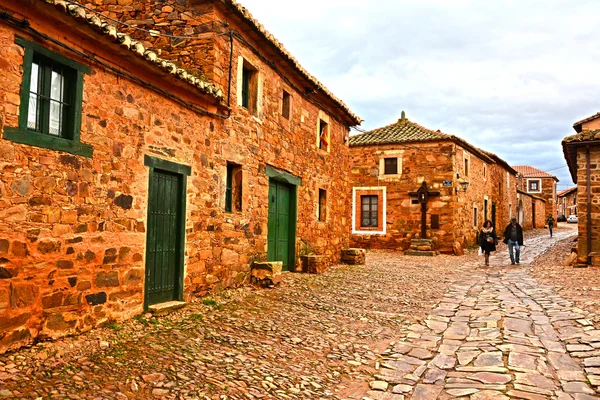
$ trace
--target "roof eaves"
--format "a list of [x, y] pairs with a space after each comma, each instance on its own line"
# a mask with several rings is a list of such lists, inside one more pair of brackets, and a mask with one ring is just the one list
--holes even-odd
[[234, 0], [220, 0], [226, 5], [231, 7], [262, 36], [269, 42], [300, 72], [303, 77], [312, 83], [339, 106], [350, 118], [356, 125], [360, 125], [362, 120], [359, 116], [352, 112], [348, 106], [331, 92], [320, 82], [306, 70], [299, 63], [272, 34], [265, 29], [263, 25], [258, 22], [246, 8]]
[[573, 127], [578, 133], [582, 131], [582, 126], [580, 126], [586, 122], [587, 122], [591, 121], [595, 119], [600, 118], [600, 112], [597, 113], [591, 116], [585, 118], [581, 120], [574, 123], [573, 126]]
[[51, 4], [56, 8], [66, 14], [70, 15], [76, 19], [87, 24], [114, 42], [125, 48], [141, 58], [192, 86], [204, 94], [210, 95], [221, 102], [225, 99], [222, 89], [213, 83], [208, 82], [196, 76], [190, 72], [165, 59], [158, 57], [157, 53], [147, 48], [140, 42], [135, 40], [128, 35], [119, 31], [115, 26], [103, 20], [93, 13], [87, 13], [85, 9], [79, 5], [66, 0], [38, 0], [38, 1]]

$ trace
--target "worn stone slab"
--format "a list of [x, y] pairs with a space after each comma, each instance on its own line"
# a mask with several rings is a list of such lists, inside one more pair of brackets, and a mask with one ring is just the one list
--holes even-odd
[[444, 388], [444, 386], [440, 385], [436, 385], [418, 384], [416, 387], [414, 392], [410, 400], [431, 400], [437, 398]]
[[507, 374], [503, 374], [486, 372], [479, 372], [468, 376], [468, 379], [479, 381], [485, 384], [505, 384], [511, 381], [511, 376]]
[[503, 357], [502, 352], [486, 352], [481, 354], [477, 357], [473, 363], [475, 367], [497, 367], [505, 365], [502, 358]]

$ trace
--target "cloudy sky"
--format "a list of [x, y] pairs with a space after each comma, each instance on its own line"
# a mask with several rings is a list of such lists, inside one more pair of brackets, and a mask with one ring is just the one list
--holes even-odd
[[364, 120], [362, 128], [371, 129], [395, 122], [404, 109], [409, 119], [426, 127], [459, 136], [482, 148], [495, 153], [513, 165], [530, 165], [553, 173], [560, 179], [559, 190], [573, 186], [559, 142], [565, 137], [575, 133], [571, 127], [574, 122], [600, 111], [600, 27], [597, 23], [600, 7], [596, 0], [369, 0], [305, 0], [298, 2], [275, 0], [239, 0], [305, 67]]

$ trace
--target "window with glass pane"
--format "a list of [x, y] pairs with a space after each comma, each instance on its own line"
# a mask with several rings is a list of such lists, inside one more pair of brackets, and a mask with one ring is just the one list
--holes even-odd
[[361, 227], [378, 227], [378, 195], [365, 195], [361, 197]]
[[396, 158], [385, 158], [384, 161], [384, 174], [389, 175], [394, 175], [398, 174], [398, 159]]
[[36, 53], [33, 56], [31, 68], [31, 76], [29, 92], [29, 103], [27, 117], [27, 129], [33, 131], [48, 135], [70, 139], [72, 134], [73, 109], [72, 105], [73, 97], [73, 90], [76, 78], [76, 71], [55, 61]]

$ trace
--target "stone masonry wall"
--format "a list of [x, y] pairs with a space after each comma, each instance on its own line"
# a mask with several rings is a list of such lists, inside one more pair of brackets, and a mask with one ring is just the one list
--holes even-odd
[[[453, 142], [425, 143], [404, 148], [400, 145], [370, 146], [351, 147], [351, 179], [353, 187], [387, 186], [387, 235], [351, 235], [351, 243], [353, 247], [382, 248], [404, 250], [410, 247], [410, 239], [420, 237], [421, 219], [421, 205], [412, 203], [412, 199], [407, 193], [417, 191], [425, 179], [430, 191], [440, 191], [440, 196], [432, 197], [428, 205], [427, 217], [428, 233], [439, 248], [450, 248], [455, 239], [453, 227], [454, 221], [454, 209], [453, 205], [454, 187], [443, 187], [442, 182], [446, 180], [453, 180], [452, 162]], [[379, 175], [380, 157], [389, 156], [397, 154], [401, 156], [401, 177], [387, 177]], [[431, 214], [438, 214], [440, 229], [431, 230]], [[360, 214], [360, 205], [355, 211]]]
[[[600, 147], [593, 145], [590, 149], [591, 169], [590, 178], [591, 184], [590, 188], [591, 192], [591, 208], [590, 208], [592, 223], [590, 228], [587, 223], [588, 203], [587, 197], [586, 154], [585, 148], [579, 148], [577, 151], [577, 184], [578, 224], [578, 262], [583, 263], [587, 263], [587, 257], [590, 252], [600, 252], [600, 212], [600, 164], [596, 161], [600, 159]], [[587, 240], [588, 230], [591, 230], [592, 247], [588, 250]]]
[[518, 206], [516, 187], [517, 181], [516, 176], [512, 174], [499, 164], [493, 164], [490, 169], [490, 175], [492, 180], [491, 184], [492, 188], [491, 195], [492, 202], [496, 204], [496, 230], [500, 235], [504, 228], [509, 222], [511, 217], [516, 215], [517, 204]]
[[[245, 282], [252, 260], [264, 258], [266, 253], [268, 179], [264, 173], [267, 164], [303, 178], [298, 197], [298, 239], [308, 240], [331, 261], [339, 261], [341, 248], [348, 247], [348, 149], [344, 142], [348, 129], [331, 118], [332, 143], [330, 153], [316, 149], [315, 138], [318, 109], [292, 91], [294, 106], [291, 121], [282, 121], [278, 106], [280, 78], [266, 66], [256, 62], [264, 75], [264, 117], [261, 121], [240, 108], [235, 109], [230, 120], [200, 114], [123, 77], [112, 74], [97, 65], [91, 65], [92, 73], [85, 75], [81, 141], [94, 147], [93, 158], [86, 158], [0, 139], [0, 352], [30, 342], [37, 337], [55, 337], [87, 330], [106, 321], [128, 318], [143, 311], [148, 170], [143, 161], [145, 154], [191, 166], [192, 174], [188, 179], [186, 227], [184, 292], [186, 297]], [[125, 70], [135, 70], [146, 81], [206, 108], [207, 99], [194, 97], [192, 88], [179, 88], [177, 82], [167, 82], [140, 68], [132, 68], [117, 46], [108, 47], [100, 38], [100, 47], [93, 47], [75, 30], [79, 25], [72, 19], [69, 25], [52, 24], [53, 7], [44, 5], [38, 9], [21, 10], [35, 28], [80, 51], [93, 53], [98, 57]], [[0, 85], [5, 89], [0, 106], [1, 128], [17, 126], [23, 50], [14, 43], [15, 30], [0, 24]], [[243, 165], [242, 212], [224, 213], [227, 161]], [[317, 222], [318, 188], [327, 189], [327, 220]], [[59, 48], [53, 49], [76, 61], [86, 62]], [[0, 5], [10, 7], [11, 1], [1, 0]], [[42, 11], [50, 13], [42, 17], [33, 13]]]

